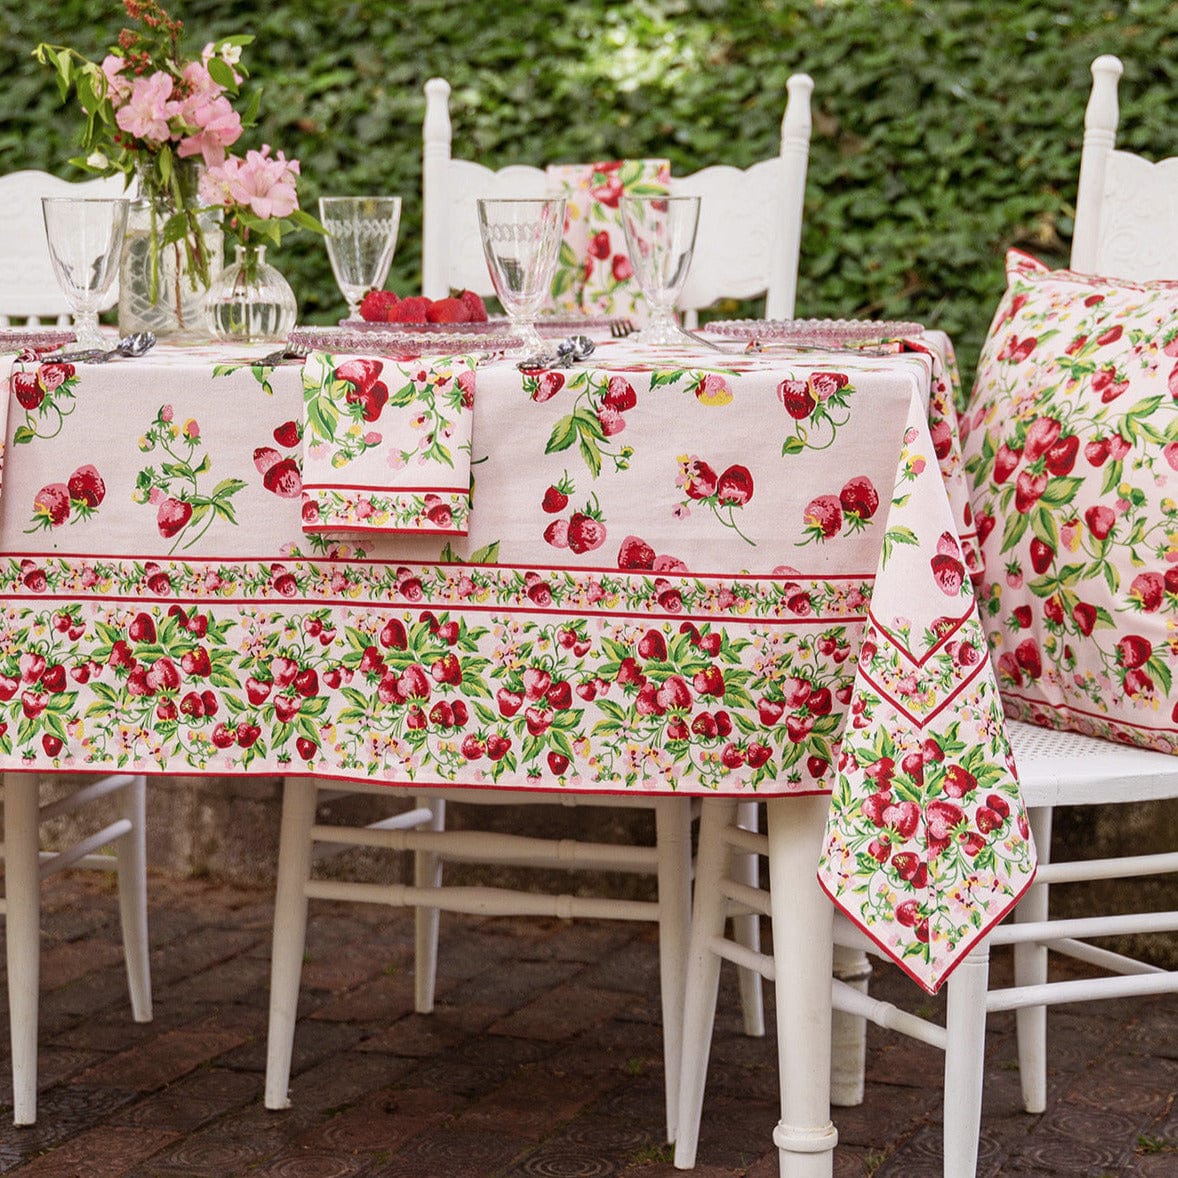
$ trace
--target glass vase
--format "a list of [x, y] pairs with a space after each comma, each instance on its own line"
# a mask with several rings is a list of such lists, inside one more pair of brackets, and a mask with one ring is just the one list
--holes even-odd
[[207, 292], [205, 304], [209, 327], [214, 337], [220, 340], [242, 342], [284, 341], [297, 319], [297, 305], [292, 289], [280, 272], [265, 260], [265, 246], [236, 244], [234, 261], [222, 270]]
[[[198, 189], [202, 165], [193, 159], [175, 162], [174, 185], [162, 185], [155, 171], [147, 166], [138, 171], [138, 195], [129, 213], [119, 275], [118, 327], [122, 334], [151, 330], [158, 339], [179, 342], [207, 339], [209, 335], [204, 309], [205, 292], [223, 265], [223, 239], [218, 211], [201, 209]], [[175, 241], [165, 239], [165, 228], [179, 213], [185, 217], [184, 233]]]

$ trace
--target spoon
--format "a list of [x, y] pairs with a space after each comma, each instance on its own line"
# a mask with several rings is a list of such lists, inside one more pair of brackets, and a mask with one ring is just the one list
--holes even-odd
[[155, 346], [156, 340], [154, 333], [147, 331], [130, 333], [118, 341], [114, 348], [109, 350], [93, 349], [62, 353], [48, 358], [58, 362], [85, 362], [102, 363], [117, 357], [139, 357]]
[[516, 364], [521, 371], [534, 371], [554, 366], [569, 367], [574, 362], [588, 358], [595, 350], [594, 341], [585, 335], [576, 335], [560, 341], [556, 346], [556, 354], [539, 354], [526, 357]]

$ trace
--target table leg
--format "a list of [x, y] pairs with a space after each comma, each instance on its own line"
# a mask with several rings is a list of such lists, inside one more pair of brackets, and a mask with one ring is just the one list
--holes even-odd
[[[434, 1009], [440, 921], [440, 909], [417, 905], [415, 909], [415, 1012], [423, 1014], [431, 1013]], [[414, 885], [418, 888], [440, 888], [442, 884], [443, 861], [441, 856], [431, 852], [419, 851], [414, 853]], [[415, 807], [429, 809], [433, 816], [421, 829], [437, 832], [444, 830], [446, 801], [441, 797], [417, 797]]]
[[13, 773], [4, 775], [4, 832], [6, 944], [13, 1082], [14, 1124], [31, 1126], [36, 1120], [38, 1019], [39, 1015], [39, 932], [40, 924], [39, 815], [38, 777], [32, 773]]
[[310, 876], [311, 856], [310, 832], [316, 813], [318, 794], [315, 782], [304, 778], [286, 777], [284, 786], [274, 920], [264, 1107], [274, 1110], [289, 1108], [289, 1081], [305, 939], [307, 914], [306, 884]]
[[827, 796], [773, 797], [767, 805], [775, 973], [781, 1118], [772, 1135], [779, 1150], [780, 1178], [831, 1178], [837, 1133], [830, 1119], [830, 1069], [832, 936], [833, 906], [817, 885], [816, 872], [829, 804]]

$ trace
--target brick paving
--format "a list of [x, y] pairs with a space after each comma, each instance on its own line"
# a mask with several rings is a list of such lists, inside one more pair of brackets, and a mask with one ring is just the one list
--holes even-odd
[[[671, 1178], [670, 1151], [661, 1141], [662, 1083], [654, 929], [617, 923], [444, 917], [437, 1012], [425, 1017], [412, 1012], [412, 919], [409, 912], [322, 903], [312, 904], [289, 1112], [267, 1112], [262, 1105], [271, 897], [267, 891], [153, 875], [150, 898], [155, 1020], [146, 1026], [131, 1023], [118, 944], [117, 907], [109, 879], [80, 873], [47, 882], [43, 926], [39, 1124], [22, 1130], [11, 1127], [9, 1069], [0, 1077], [0, 1171], [10, 1175], [127, 1178], [336, 1178], [383, 1175], [420, 1178]], [[1048, 1110], [1034, 1118], [1020, 1111], [1011, 1015], [990, 1019], [980, 1175], [1178, 1175], [1178, 1000], [1162, 999], [1059, 1008], [1052, 1014]], [[867, 1097], [861, 1108], [836, 1110], [835, 1178], [940, 1176], [940, 1054], [874, 1028], [870, 1034]], [[772, 1042], [741, 1036], [734, 978], [725, 976], [696, 1173], [699, 1178], [773, 1178], [777, 1080]], [[921, 997], [896, 971], [878, 966], [872, 993], [910, 1005]]]

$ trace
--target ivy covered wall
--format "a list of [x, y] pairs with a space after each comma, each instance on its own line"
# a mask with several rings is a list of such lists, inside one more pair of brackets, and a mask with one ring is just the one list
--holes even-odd
[[[1178, 17], [1172, 0], [415, 0], [274, 0], [264, 5], [233, 0], [174, 0], [168, 10], [185, 22], [189, 47], [238, 31], [257, 35], [246, 54], [252, 84], [263, 88], [262, 120], [243, 143], [270, 143], [303, 160], [303, 204], [312, 210], [319, 194], [387, 190], [406, 199], [392, 283], [402, 294], [419, 286], [422, 86], [434, 74], [451, 80], [455, 151], [491, 164], [667, 155], [678, 172], [717, 162], [744, 165], [775, 152], [788, 74], [803, 69], [815, 78], [813, 135], [798, 300], [799, 315], [904, 317], [942, 326], [958, 341], [967, 380], [1002, 284], [1002, 253], [1017, 244], [1056, 264], [1067, 260], [1090, 60], [1107, 51], [1123, 58], [1121, 145], [1156, 158], [1175, 153], [1178, 91]], [[59, 105], [51, 77], [28, 54], [38, 39], [68, 44], [99, 58], [124, 22], [118, 0], [58, 0], [35, 8], [28, 0], [0, 0], [0, 169], [45, 168], [66, 173], [79, 118]], [[342, 313], [321, 242], [305, 234], [290, 238], [276, 258], [297, 291], [304, 321], [329, 321]]]

